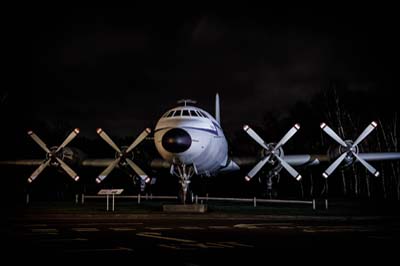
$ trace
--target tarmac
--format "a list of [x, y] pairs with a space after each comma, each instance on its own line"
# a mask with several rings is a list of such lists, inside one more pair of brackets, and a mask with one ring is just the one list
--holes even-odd
[[87, 259], [94, 262], [102, 262], [115, 259], [142, 260], [151, 265], [169, 264], [180, 265], [220, 265], [217, 261], [223, 261], [230, 264], [263, 265], [257, 261], [274, 260], [281, 262], [297, 258], [303, 261], [322, 253], [333, 260], [338, 259], [337, 254], [362, 260], [366, 255], [385, 258], [393, 254], [390, 250], [399, 244], [400, 236], [400, 219], [397, 203], [384, 205], [359, 202], [331, 201], [329, 210], [325, 210], [320, 202], [316, 211], [307, 205], [273, 204], [260, 204], [256, 207], [249, 204], [235, 203], [208, 202], [208, 211], [204, 213], [164, 213], [161, 206], [170, 202], [148, 201], [138, 204], [133, 201], [116, 201], [115, 211], [107, 211], [105, 202], [99, 201], [87, 202], [83, 205], [72, 202], [35, 202], [9, 209], [1, 231], [6, 244], [5, 254], [22, 254], [13, 258], [21, 261], [42, 262], [44, 258], [54, 258], [65, 260]]

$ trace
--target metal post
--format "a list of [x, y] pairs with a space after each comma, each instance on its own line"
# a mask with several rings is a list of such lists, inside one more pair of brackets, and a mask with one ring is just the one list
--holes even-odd
[[198, 204], [198, 195], [195, 195], [195, 204]]
[[206, 193], [206, 202], [208, 202], [208, 193]]
[[140, 197], [140, 192], [138, 195], [138, 203], [139, 205], [141, 200]]
[[256, 197], [254, 197], [253, 204], [254, 208], [255, 207], [257, 206], [256, 201]]
[[107, 211], [109, 211], [109, 194], [106, 195], [107, 201]]
[[328, 201], [329, 200], [325, 199], [325, 209], [328, 210]]
[[79, 201], [79, 196], [77, 193], [75, 196], [75, 204], [77, 205]]
[[26, 204], [28, 205], [30, 200], [29, 195], [29, 193], [27, 193], [26, 196]]
[[112, 197], [112, 211], [114, 212], [115, 201], [114, 197], [115, 199], [115, 195], [113, 192]]
[[81, 203], [83, 206], [84, 202], [84, 193], [82, 193], [81, 198]]
[[315, 199], [312, 200], [313, 209], [315, 212], [316, 208], [316, 204]]

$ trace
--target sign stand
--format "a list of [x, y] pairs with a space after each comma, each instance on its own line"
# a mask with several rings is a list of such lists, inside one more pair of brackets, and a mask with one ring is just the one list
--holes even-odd
[[109, 194], [106, 195], [107, 202], [106, 206], [106, 210], [109, 211]]
[[107, 201], [106, 206], [106, 210], [109, 211], [109, 195], [112, 195], [112, 210], [114, 213], [115, 207], [115, 195], [120, 195], [123, 191], [123, 189], [102, 189], [96, 194], [101, 195], [106, 195], [106, 199]]
[[115, 203], [114, 205], [115, 201], [114, 199], [115, 197], [115, 193], [113, 193], [112, 196], [112, 210], [114, 213], [114, 209]]

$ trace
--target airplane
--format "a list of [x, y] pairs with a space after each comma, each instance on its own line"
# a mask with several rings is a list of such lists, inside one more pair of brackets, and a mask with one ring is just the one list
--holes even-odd
[[[293, 168], [299, 166], [317, 165], [323, 162], [332, 162], [330, 166], [323, 172], [322, 176], [327, 179], [340, 164], [347, 166], [359, 161], [373, 176], [379, 176], [379, 172], [366, 161], [389, 160], [395, 160], [400, 159], [400, 153], [359, 153], [358, 145], [377, 127], [377, 122], [371, 122], [355, 141], [343, 140], [326, 123], [321, 123], [320, 128], [341, 146], [326, 154], [320, 155], [304, 154], [286, 155], [282, 147], [299, 131], [300, 125], [296, 124], [277, 142], [266, 143], [249, 125], [244, 125], [243, 129], [262, 149], [262, 156], [246, 157], [229, 157], [228, 152], [228, 144], [221, 126], [220, 109], [220, 100], [217, 92], [215, 100], [215, 116], [196, 106], [194, 101], [187, 99], [179, 100], [179, 105], [166, 111], [157, 122], [154, 131], [154, 144], [161, 158], [152, 159], [150, 163], [151, 168], [158, 169], [169, 169], [170, 174], [178, 177], [180, 185], [179, 199], [184, 203], [193, 199], [188, 197], [192, 175], [205, 176], [215, 176], [221, 173], [240, 170], [244, 166], [255, 165], [244, 178], [249, 182], [267, 163], [273, 166], [273, 175], [277, 175], [283, 168], [299, 182], [303, 177]], [[95, 159], [85, 158], [79, 150], [66, 147], [79, 133], [79, 129], [74, 129], [67, 137], [61, 145], [49, 148], [32, 130], [27, 133], [46, 153], [46, 160], [25, 160], [0, 162], [2, 164], [27, 165], [39, 165], [27, 181], [32, 183], [47, 166], [54, 166], [62, 169], [77, 182], [80, 178], [68, 164], [77, 164], [83, 166], [106, 167], [96, 178], [96, 183], [101, 183], [111, 172], [115, 168], [130, 168], [141, 179], [141, 184], [149, 183], [151, 179], [134, 161], [132, 151], [151, 133], [151, 129], [147, 128], [127, 147], [118, 147], [115, 143], [101, 127], [96, 130], [99, 136], [113, 148], [116, 153], [115, 158], [109, 159]]]

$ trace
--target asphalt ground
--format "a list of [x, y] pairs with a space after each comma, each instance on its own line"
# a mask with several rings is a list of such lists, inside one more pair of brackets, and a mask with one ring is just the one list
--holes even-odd
[[[282, 262], [295, 260], [317, 264], [335, 261], [346, 261], [350, 258], [359, 262], [374, 259], [385, 259], [397, 256], [397, 252], [393, 251], [400, 244], [400, 219], [397, 203], [368, 203], [340, 201], [330, 201], [328, 210], [324, 209], [323, 203], [319, 202], [315, 212], [310, 205], [288, 204], [260, 204], [256, 207], [247, 203], [219, 203], [208, 202], [208, 212], [203, 214], [182, 214], [162, 212], [162, 205], [172, 202], [144, 201], [139, 205], [133, 201], [116, 200], [115, 212], [107, 211], [105, 201], [93, 200], [82, 205], [71, 202], [32, 202], [28, 205], [22, 205], [6, 210], [7, 214], [2, 223], [3, 254], [9, 256], [15, 261], [41, 262], [80, 261], [100, 262], [109, 261], [118, 263], [125, 259], [131, 262], [141, 262], [152, 265], [166, 264], [171, 265], [224, 265], [236, 264], [245, 265], [265, 265], [271, 260]], [[322, 254], [323, 260], [318, 259]]]

